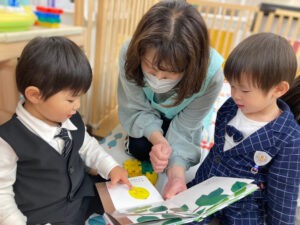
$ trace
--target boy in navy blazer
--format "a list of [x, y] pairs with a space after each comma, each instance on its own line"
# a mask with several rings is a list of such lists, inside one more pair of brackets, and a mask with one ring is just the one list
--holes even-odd
[[[227, 100], [219, 110], [217, 115], [214, 139], [215, 143], [209, 154], [197, 171], [196, 176], [188, 185], [188, 188], [213, 176], [239, 177], [252, 179], [261, 188], [253, 194], [217, 212], [213, 216], [198, 224], [209, 222], [212, 217], [217, 217], [222, 225], [294, 225], [300, 179], [300, 127], [294, 117], [288, 105], [280, 98], [287, 93], [294, 96], [291, 92], [295, 92], [295, 88], [290, 89], [295, 77], [297, 68], [297, 61], [293, 49], [286, 39], [271, 33], [260, 33], [249, 37], [240, 43], [232, 52], [225, 63], [224, 74], [231, 86], [231, 98]], [[298, 111], [293, 111], [298, 115]]]

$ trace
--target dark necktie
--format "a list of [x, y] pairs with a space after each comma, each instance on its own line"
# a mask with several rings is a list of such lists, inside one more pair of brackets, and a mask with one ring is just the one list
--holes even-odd
[[71, 152], [72, 146], [72, 141], [69, 136], [68, 133], [67, 129], [63, 128], [61, 128], [61, 130], [59, 134], [54, 136], [56, 137], [54, 138], [58, 137], [62, 139], [63, 141], [64, 139], [64, 147], [62, 152], [62, 156], [65, 158], [67, 158], [68, 157], [70, 152]]
[[233, 126], [229, 125], [226, 125], [226, 132], [229, 136], [233, 138], [234, 142], [240, 142], [244, 137], [241, 131], [240, 131]]

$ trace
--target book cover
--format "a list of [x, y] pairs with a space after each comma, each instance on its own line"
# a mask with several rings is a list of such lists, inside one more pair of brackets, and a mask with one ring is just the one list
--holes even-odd
[[213, 177], [186, 190], [180, 193], [171, 199], [164, 201], [160, 194], [145, 176], [139, 176], [130, 178], [133, 187], [130, 191], [126, 185], [118, 184], [112, 188], [108, 188], [106, 183], [98, 183], [96, 186], [107, 216], [112, 220], [115, 225], [119, 224], [124, 225], [144, 223], [142, 224], [160, 224], [164, 225], [171, 224], [182, 224], [193, 221], [201, 221], [206, 217], [217, 211], [250, 194], [258, 189], [257, 185], [252, 184], [253, 180], [248, 179], [224, 177]]

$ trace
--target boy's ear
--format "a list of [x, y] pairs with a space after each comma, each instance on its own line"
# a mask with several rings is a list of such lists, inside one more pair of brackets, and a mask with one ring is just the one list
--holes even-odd
[[28, 86], [25, 90], [25, 98], [31, 102], [32, 103], [38, 103], [42, 98], [41, 99], [41, 94], [39, 88], [38, 88], [34, 86]]
[[289, 83], [285, 81], [281, 81], [278, 85], [276, 85], [274, 93], [276, 98], [280, 98], [283, 95], [288, 91], [290, 87]]

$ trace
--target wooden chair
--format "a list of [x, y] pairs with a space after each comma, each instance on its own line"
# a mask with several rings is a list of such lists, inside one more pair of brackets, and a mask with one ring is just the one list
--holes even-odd
[[256, 6], [223, 3], [219, 2], [206, 1], [198, 0], [186, 0], [190, 3], [196, 7], [203, 17], [206, 23], [209, 30], [210, 36], [211, 46], [215, 48], [222, 56], [226, 58], [230, 52], [236, 45], [240, 41], [250, 34], [251, 29], [253, 21], [253, 19], [258, 11], [258, 7]]

